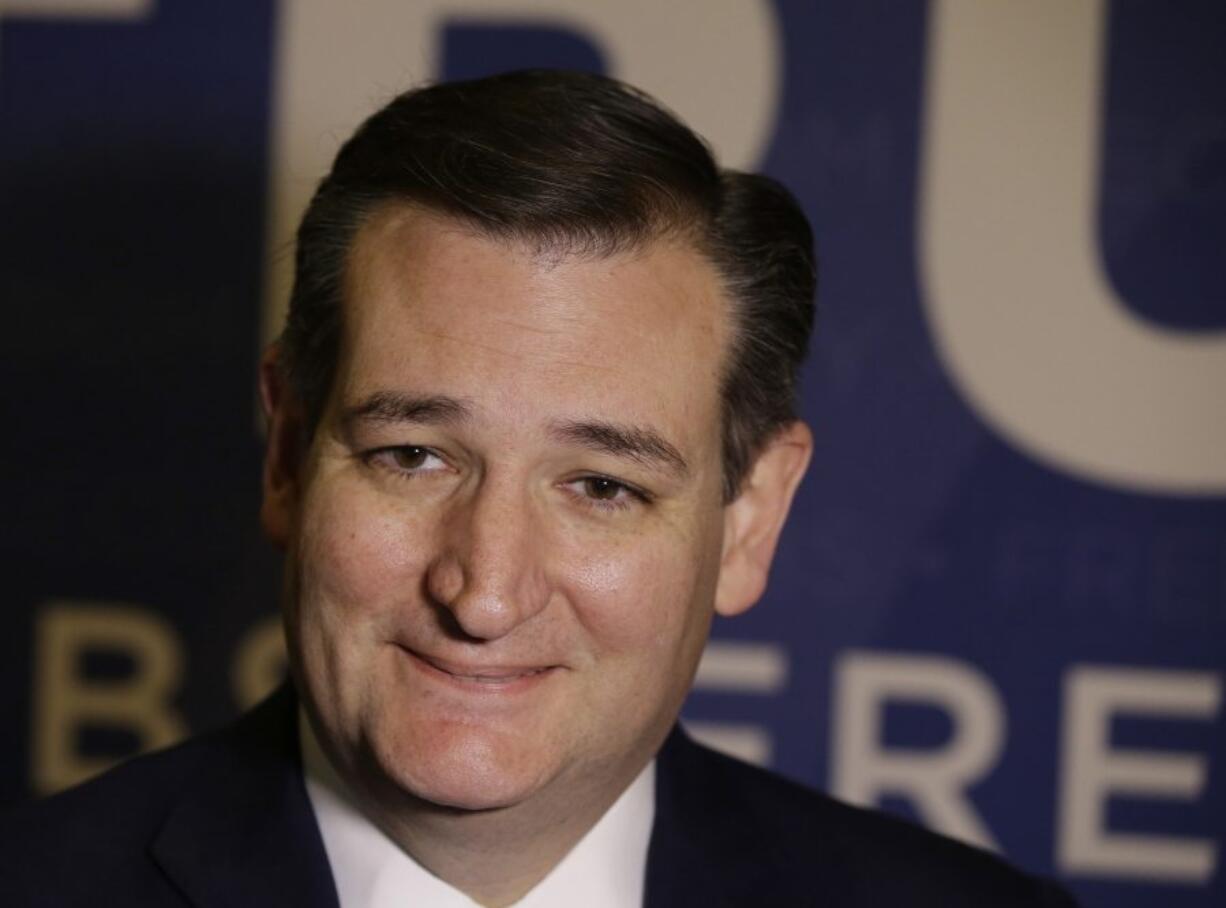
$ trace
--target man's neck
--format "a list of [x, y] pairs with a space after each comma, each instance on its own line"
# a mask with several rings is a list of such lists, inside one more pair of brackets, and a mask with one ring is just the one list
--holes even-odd
[[393, 842], [423, 868], [485, 907], [498, 908], [516, 903], [541, 882], [589, 832], [635, 778], [641, 768], [629, 770], [605, 791], [595, 792], [580, 784], [555, 786], [565, 797], [537, 798], [531, 803], [495, 809], [474, 811], [443, 807], [417, 799], [388, 781], [385, 790], [375, 790], [343, 780], [319, 744], [304, 714], [299, 714], [304, 767], [309, 776], [355, 806]]

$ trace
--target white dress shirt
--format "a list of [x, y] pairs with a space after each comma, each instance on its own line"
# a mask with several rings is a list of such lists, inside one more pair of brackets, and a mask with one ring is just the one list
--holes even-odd
[[[320, 747], [307, 718], [299, 712], [299, 731], [307, 793], [318, 823], [342, 908], [472, 908], [479, 903], [427, 871], [362, 814]], [[655, 761], [648, 765], [604, 815], [545, 878], [514, 905], [518, 908], [641, 908], [649, 840], [654, 816]]]

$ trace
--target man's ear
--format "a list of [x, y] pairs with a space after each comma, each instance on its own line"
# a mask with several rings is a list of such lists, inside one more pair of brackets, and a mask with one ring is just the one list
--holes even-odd
[[744, 612], [757, 602], [764, 592], [778, 539], [796, 490], [809, 462], [813, 445], [812, 434], [804, 422], [794, 421], [775, 434], [762, 448], [744, 480], [739, 496], [724, 508], [724, 541], [715, 607], [719, 615], [732, 616]]
[[304, 451], [304, 418], [300, 401], [288, 384], [280, 363], [278, 346], [275, 342], [264, 351], [259, 365], [259, 385], [261, 401], [268, 428], [263, 474], [260, 520], [265, 534], [278, 546], [285, 547], [295, 521], [300, 492], [300, 471]]

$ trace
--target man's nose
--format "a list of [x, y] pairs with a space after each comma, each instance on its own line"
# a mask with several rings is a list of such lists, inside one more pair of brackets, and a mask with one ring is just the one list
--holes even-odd
[[502, 637], [542, 610], [550, 598], [544, 571], [544, 547], [531, 496], [505, 482], [495, 484], [487, 476], [469, 496], [453, 503], [441, 528], [440, 551], [428, 569], [426, 583], [430, 597], [449, 611], [464, 634], [475, 639], [490, 640]]

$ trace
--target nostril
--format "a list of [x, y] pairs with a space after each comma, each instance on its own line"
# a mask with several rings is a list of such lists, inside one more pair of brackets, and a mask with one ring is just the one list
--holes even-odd
[[449, 554], [444, 554], [431, 565], [426, 576], [427, 592], [432, 600], [446, 607], [450, 608], [463, 593], [465, 585], [465, 577], [463, 568], [458, 559]]
[[441, 603], [431, 600], [436, 621], [442, 636], [453, 641], [461, 643], [477, 643], [482, 642], [482, 638], [472, 635], [466, 631], [450, 608]]

